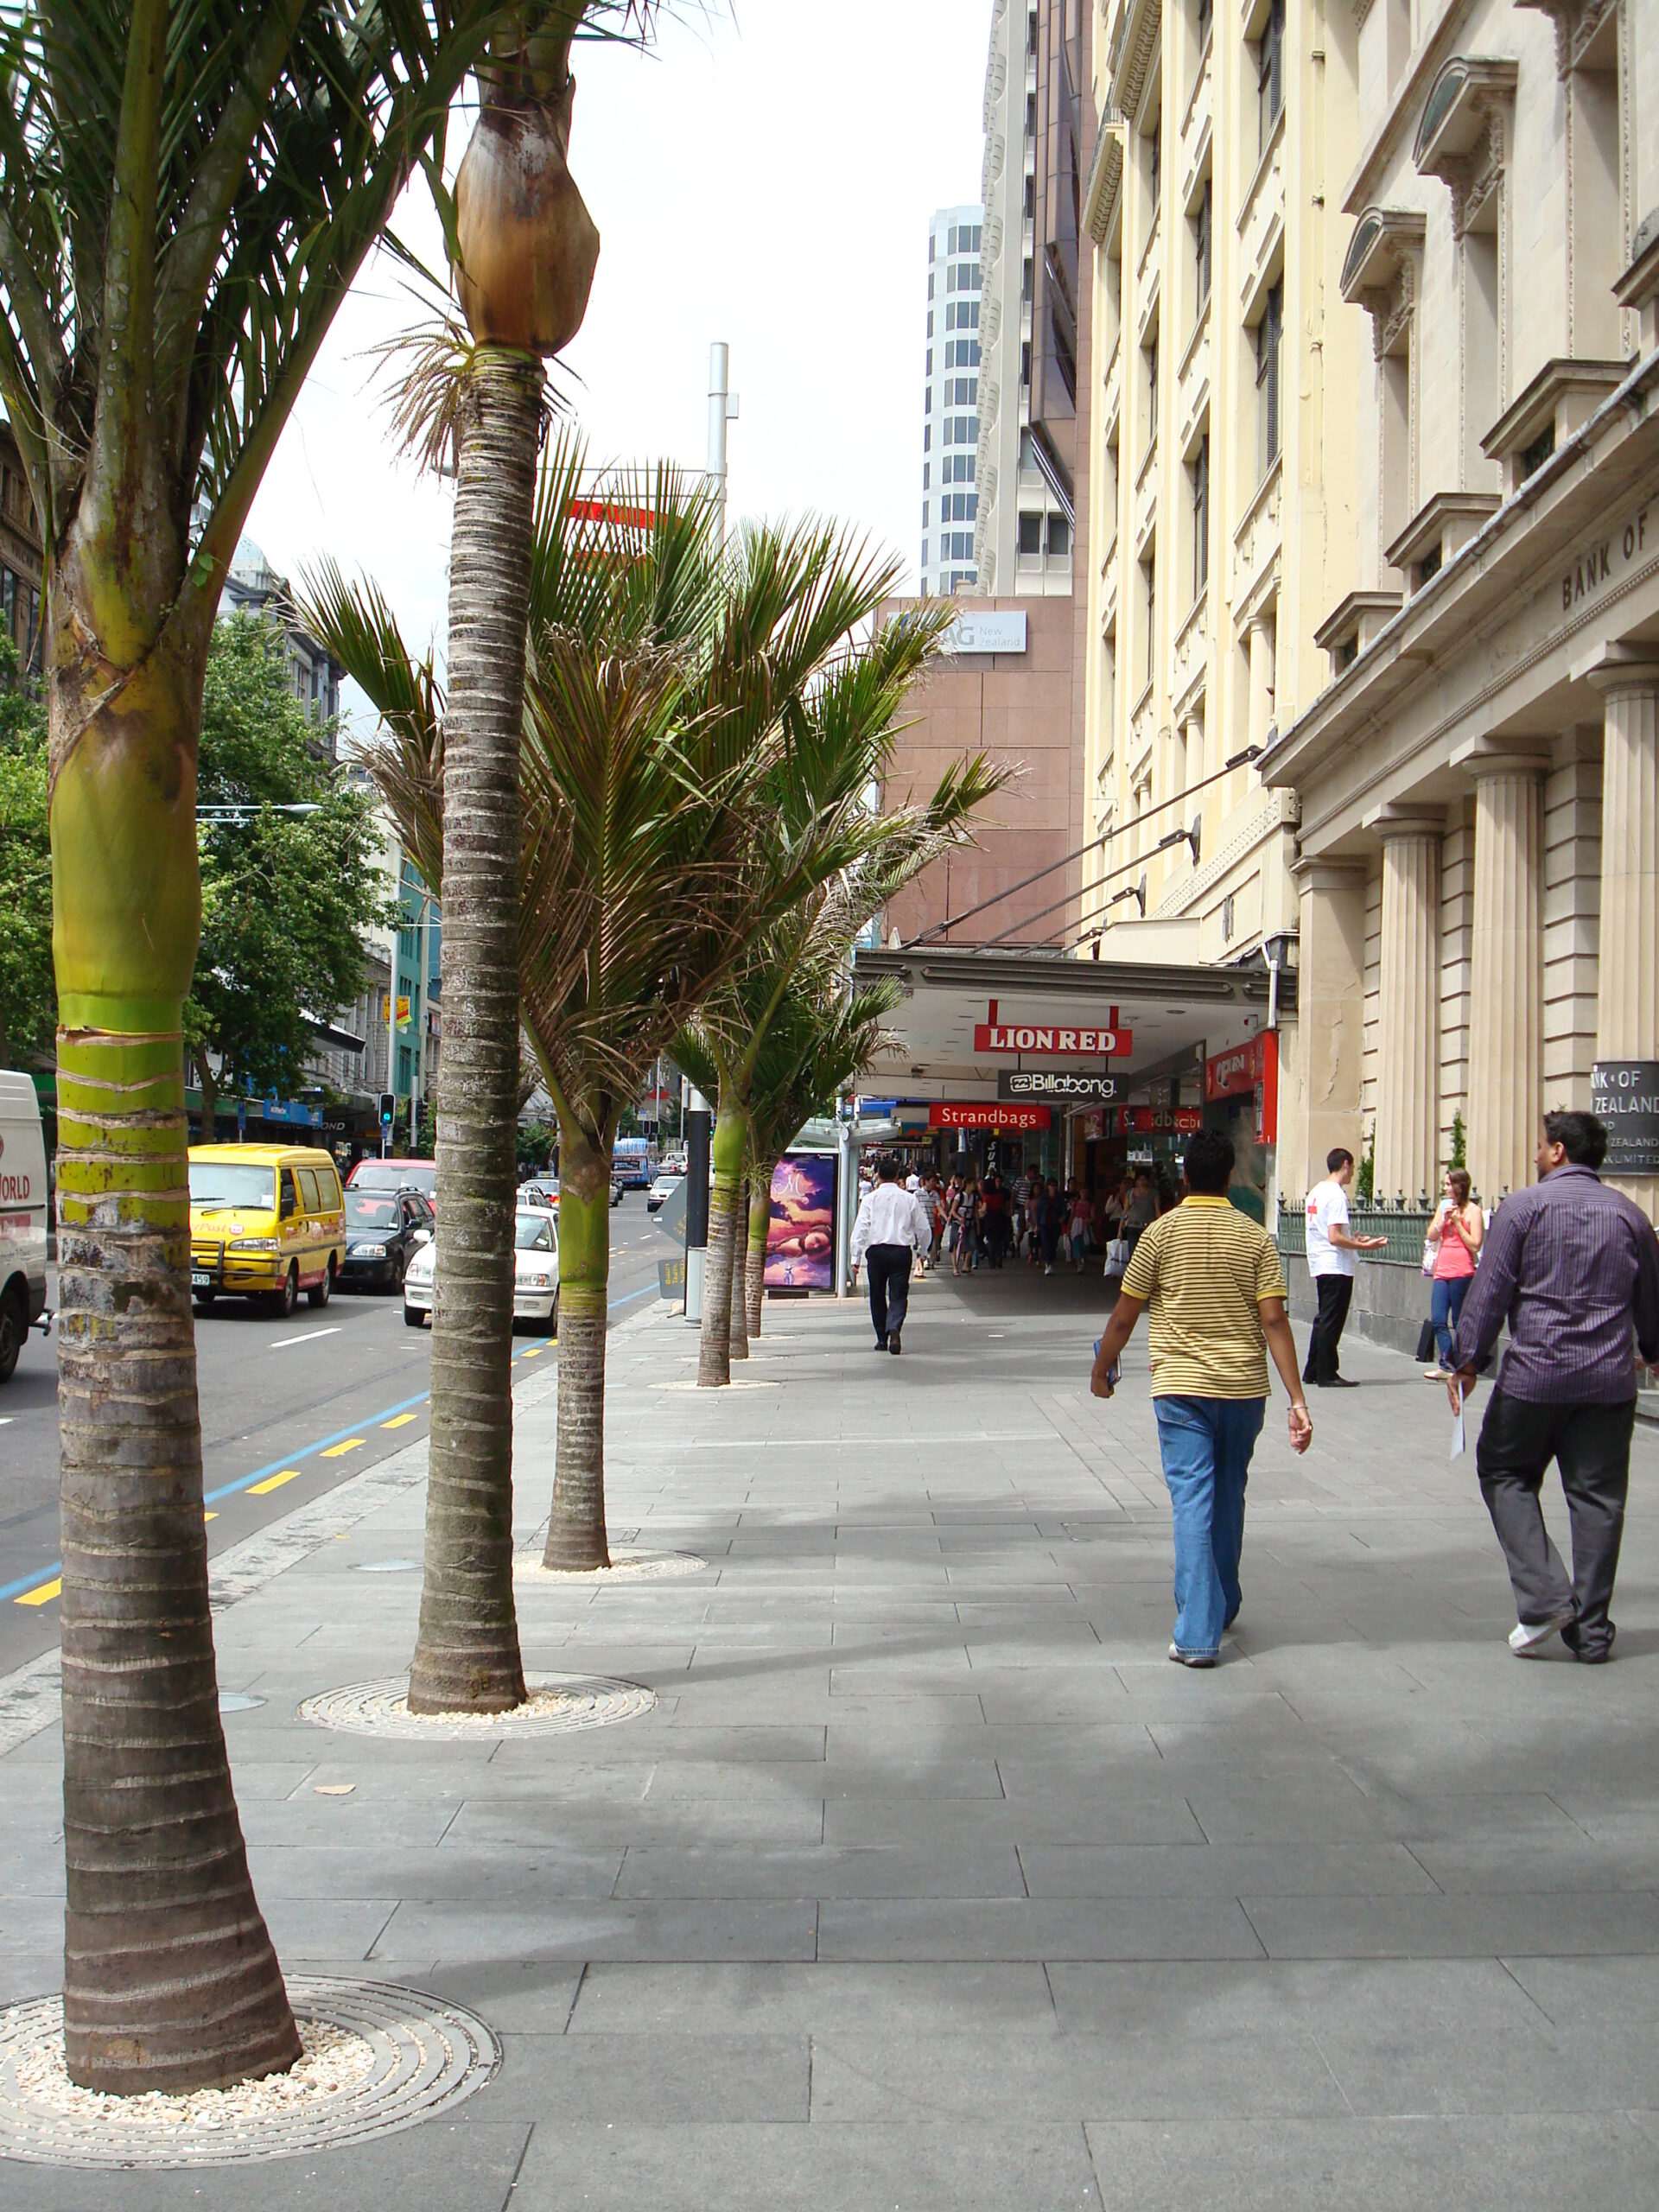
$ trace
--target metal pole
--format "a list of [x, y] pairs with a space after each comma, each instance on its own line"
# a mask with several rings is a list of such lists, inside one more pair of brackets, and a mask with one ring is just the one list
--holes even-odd
[[708, 475], [715, 495], [719, 537], [723, 543], [726, 528], [728, 470], [728, 424], [739, 417], [739, 400], [729, 391], [729, 346], [724, 341], [715, 341], [710, 349], [708, 404]]

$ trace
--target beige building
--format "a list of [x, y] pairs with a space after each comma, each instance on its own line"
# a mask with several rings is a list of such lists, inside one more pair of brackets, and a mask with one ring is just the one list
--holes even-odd
[[1329, 397], [1327, 416], [1356, 424], [1358, 480], [1339, 558], [1308, 578], [1323, 677], [1283, 698], [1264, 766], [1269, 799], [1300, 810], [1300, 1108], [1282, 1132], [1281, 1179], [1292, 1188], [1332, 1142], [1375, 1148], [1376, 1191], [1385, 1197], [1433, 1190], [1460, 1122], [1476, 1185], [1489, 1202], [1530, 1180], [1537, 1116], [1548, 1104], [1608, 1105], [1641, 1203], [1659, 1198], [1651, 1168], [1659, 1046], [1659, 0], [1457, 0], [1433, 12], [1408, 0], [1371, 0], [1358, 10], [1358, 109], [1351, 175], [1332, 181], [1332, 236], [1342, 256], [1327, 318], [1325, 360], [1359, 346], [1358, 376]]
[[[1321, 8], [1276, 0], [1104, 0], [1096, 32], [1093, 92], [1102, 127], [1082, 211], [1093, 255], [1095, 371], [1087, 587], [1084, 836], [1097, 841], [1087, 869], [1079, 928], [1106, 960], [1135, 957], [1137, 937], [1179, 930], [1190, 957], [1211, 964], [1291, 961], [1298, 918], [1295, 788], [1270, 786], [1241, 756], [1266, 748], [1319, 693], [1328, 666], [1314, 635], [1330, 605], [1354, 584], [1360, 475], [1352, 401], [1364, 334], [1344, 311], [1338, 288], [1347, 233], [1332, 205], [1357, 137], [1360, 34], [1348, 0]], [[1282, 1037], [1281, 1113], [1294, 1113], [1296, 1054], [1288, 1025]]]

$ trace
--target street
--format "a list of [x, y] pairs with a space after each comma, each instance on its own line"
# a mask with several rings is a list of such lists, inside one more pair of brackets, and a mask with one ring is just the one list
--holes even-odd
[[[228, 1300], [196, 1322], [209, 1550], [215, 1553], [423, 1434], [425, 1423], [431, 1334], [405, 1328], [399, 1299], [339, 1294], [321, 1313], [303, 1305], [286, 1322], [269, 1319], [251, 1306]], [[0, 1673], [56, 1643], [58, 1529], [57, 1334], [30, 1333], [12, 1381], [0, 1395]], [[658, 1260], [678, 1250], [646, 1212], [644, 1192], [630, 1192], [612, 1216], [612, 1321], [638, 1310], [656, 1284]], [[537, 1361], [553, 1350], [552, 1341], [524, 1332], [515, 1344], [515, 1363]], [[56, 1311], [55, 1272], [48, 1285], [48, 1306]]]

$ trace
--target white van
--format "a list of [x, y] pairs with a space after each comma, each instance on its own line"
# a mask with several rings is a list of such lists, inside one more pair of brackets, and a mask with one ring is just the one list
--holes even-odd
[[48, 1214], [48, 1184], [42, 1129], [35, 1090], [27, 1073], [0, 1071], [0, 1386], [11, 1379], [28, 1328], [40, 1319], [45, 1308]]

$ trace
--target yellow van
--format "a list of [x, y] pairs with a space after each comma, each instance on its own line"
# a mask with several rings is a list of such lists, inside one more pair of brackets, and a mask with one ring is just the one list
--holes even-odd
[[278, 1318], [292, 1314], [302, 1288], [315, 1307], [327, 1304], [345, 1256], [345, 1227], [341, 1192], [335, 1165], [329, 1153], [320, 1149], [245, 1145], [206, 1145], [189, 1148], [192, 1292], [198, 1308], [207, 1309], [219, 1294], [261, 1298]]

